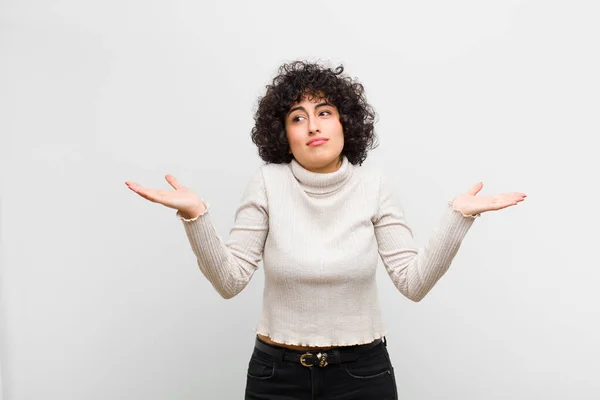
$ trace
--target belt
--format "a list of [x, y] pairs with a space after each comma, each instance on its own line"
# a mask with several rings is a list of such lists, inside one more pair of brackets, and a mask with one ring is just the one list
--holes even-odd
[[298, 362], [306, 367], [317, 366], [324, 367], [330, 364], [336, 364], [354, 361], [361, 357], [364, 353], [378, 345], [385, 342], [381, 339], [377, 339], [370, 343], [361, 345], [351, 346], [336, 347], [326, 350], [320, 350], [316, 349], [312, 351], [305, 351], [288, 349], [283, 347], [279, 347], [263, 342], [257, 337], [255, 343], [255, 348], [278, 359], [293, 362]]

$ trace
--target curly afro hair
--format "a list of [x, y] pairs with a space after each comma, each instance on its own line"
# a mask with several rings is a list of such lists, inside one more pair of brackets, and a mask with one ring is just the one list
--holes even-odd
[[267, 163], [289, 163], [293, 159], [285, 130], [285, 118], [292, 105], [306, 97], [324, 99], [337, 107], [344, 134], [344, 145], [341, 156], [346, 156], [353, 165], [361, 165], [366, 158], [368, 150], [373, 149], [378, 145], [374, 130], [376, 114], [372, 107], [367, 103], [363, 85], [342, 74], [344, 70], [342, 64], [333, 70], [317, 64], [304, 61], [295, 61], [280, 66], [277, 75], [270, 85], [266, 85], [266, 94], [258, 99], [258, 107], [254, 116], [255, 124], [251, 133], [252, 140], [258, 147], [259, 156]]

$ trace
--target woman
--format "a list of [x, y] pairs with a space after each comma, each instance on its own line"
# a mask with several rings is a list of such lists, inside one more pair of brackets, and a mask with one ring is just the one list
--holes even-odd
[[174, 190], [151, 190], [126, 181], [130, 189], [147, 199], [177, 210], [201, 270], [222, 297], [231, 298], [244, 289], [262, 258], [265, 271], [263, 306], [253, 353], [249, 362], [245, 399], [397, 399], [393, 369], [387, 350], [375, 279], [376, 266], [380, 255], [390, 277], [400, 292], [413, 301], [420, 301], [447, 270], [470, 226], [481, 213], [515, 205], [526, 197], [524, 193], [510, 193], [491, 196], [476, 196], [483, 186], [481, 182], [449, 202], [437, 228], [425, 247], [418, 250], [400, 207], [381, 172], [360, 166], [375, 143], [374, 124], [375, 113], [366, 100], [361, 84], [343, 75], [343, 67], [333, 70], [320, 65], [300, 61], [282, 65], [277, 76], [259, 101], [252, 137], [265, 164], [254, 173], [245, 191], [228, 239], [224, 244], [210, 221], [209, 205], [169, 174], [165, 178]]

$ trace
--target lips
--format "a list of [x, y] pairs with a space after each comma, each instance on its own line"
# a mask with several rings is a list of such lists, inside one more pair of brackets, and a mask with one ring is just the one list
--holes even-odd
[[326, 142], [329, 140], [326, 138], [314, 138], [310, 140], [307, 143], [308, 146], [315, 146]]

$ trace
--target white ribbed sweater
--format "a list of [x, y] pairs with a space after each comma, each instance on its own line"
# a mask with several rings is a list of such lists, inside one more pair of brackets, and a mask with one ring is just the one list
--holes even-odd
[[193, 219], [185, 219], [177, 213], [183, 224], [200, 269], [222, 297], [231, 299], [246, 286], [262, 258], [265, 276], [262, 311], [256, 331], [280, 343], [310, 346], [350, 345], [368, 343], [387, 334], [382, 320], [375, 277], [379, 254], [391, 279], [400, 292], [413, 301], [420, 301], [448, 269], [474, 219], [455, 210], [448, 204], [440, 222], [424, 248], [417, 248], [401, 207], [379, 169], [354, 166], [344, 157], [341, 167], [333, 173], [315, 173], [307, 170], [294, 160], [288, 164], [265, 164], [257, 170], [246, 188], [228, 238], [224, 243], [211, 222], [208, 203], [206, 212]]

